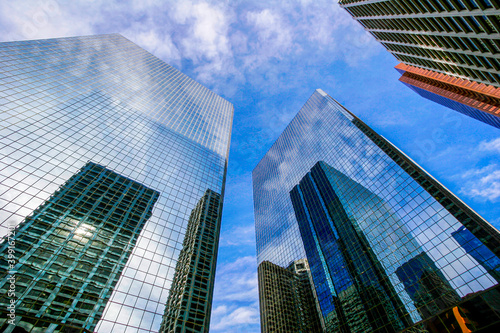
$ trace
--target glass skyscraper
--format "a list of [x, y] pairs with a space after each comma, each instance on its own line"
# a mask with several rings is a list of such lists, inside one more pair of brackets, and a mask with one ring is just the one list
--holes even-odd
[[[0, 44], [0, 213], [3, 259], [14, 260], [1, 274], [0, 311], [5, 312], [12, 301], [15, 305], [17, 327], [8, 322], [7, 313], [0, 318], [0, 330], [37, 332], [47, 329], [51, 332], [85, 331], [108, 332], [159, 332], [166, 308], [186, 236], [204, 251], [200, 293], [192, 304], [203, 304], [205, 310], [177, 318], [189, 327], [194, 317], [208, 324], [225, 179], [233, 113], [233, 106], [227, 101], [121, 36], [107, 35], [4, 43]], [[208, 189], [211, 194], [210, 204], [205, 204], [211, 212], [203, 221], [203, 237], [187, 236], [192, 215], [207, 198]], [[15, 278], [15, 296], [9, 292], [13, 274]]]
[[268, 262], [283, 267], [298, 259], [307, 257], [323, 319], [328, 332], [398, 332], [403, 330], [423, 332], [439, 332], [441, 326], [465, 325], [474, 328], [500, 328], [500, 317], [496, 300], [500, 295], [495, 269], [500, 252], [500, 233], [398, 149], [321, 90], [317, 90], [294, 118], [253, 171], [253, 177], [258, 263]]
[[418, 1], [388, 0], [369, 1], [361, 0], [339, 0], [339, 5], [343, 8], [369, 32], [390, 52], [400, 61], [406, 64], [496, 87], [500, 87], [500, 62], [497, 57], [500, 50], [500, 41], [498, 37], [500, 30], [500, 5], [499, 1], [481, 0], [422, 0]]

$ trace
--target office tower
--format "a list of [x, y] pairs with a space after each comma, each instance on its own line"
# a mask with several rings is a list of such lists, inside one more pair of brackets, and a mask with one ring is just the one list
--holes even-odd
[[440, 0], [409, 1], [395, 0], [375, 1], [353, 0], [340, 0], [339, 4], [347, 11], [390, 52], [403, 64], [398, 66], [408, 66], [400, 80], [410, 85], [420, 95], [496, 127], [500, 126], [498, 108], [500, 104], [500, 95], [497, 90], [500, 86], [500, 61], [498, 57], [500, 50], [500, 18], [500, 3], [495, 1], [471, 0], [456, 1]]
[[[0, 203], [1, 236], [7, 235], [14, 227], [21, 228], [37, 208], [50, 201], [53, 194], [61, 190], [89, 161], [123, 178], [159, 194], [152, 208], [140, 205], [144, 212], [151, 208], [150, 218], [145, 218], [136, 238], [130, 238], [128, 260], [123, 256], [121, 274], [119, 267], [107, 286], [94, 302], [103, 306], [92, 322], [95, 332], [122, 332], [126, 331], [155, 332], [159, 331], [191, 213], [209, 189], [223, 196], [233, 111], [232, 104], [121, 36], [109, 35], [0, 43], [0, 113], [2, 117], [0, 132]], [[80, 330], [87, 329], [66, 313], [80, 311], [82, 305], [70, 303], [68, 311], [52, 316], [50, 324], [62, 323]], [[5, 314], [6, 306], [11, 300], [19, 310], [24, 305], [6, 293], [0, 297], [0, 311]], [[118, 207], [119, 199], [116, 204], [108, 203], [116, 214], [127, 216], [128, 211]], [[220, 210], [216, 220], [214, 252], [218, 247], [217, 241], [220, 219]], [[87, 255], [86, 249], [74, 249], [80, 255]], [[2, 314], [0, 325], [10, 325]], [[63, 327], [53, 327], [53, 332], [65, 332]], [[124, 201], [133, 208], [137, 205], [124, 197]], [[59, 309], [67, 309], [67, 304], [58, 304]], [[63, 260], [64, 255], [56, 255], [55, 260]], [[33, 327], [32, 332], [40, 331], [40, 327]], [[60, 288], [76, 288], [62, 284]]]
[[500, 40], [497, 36], [500, 32], [500, 21], [497, 17], [500, 13], [500, 4], [495, 1], [476, 1], [472, 0], [452, 1], [443, 0], [412, 2], [397, 0], [368, 1], [362, 0], [340, 0], [338, 4], [348, 12], [390, 52], [400, 61], [406, 64], [494, 86], [500, 87], [500, 63], [496, 55], [500, 52]]
[[306, 258], [292, 262], [286, 269], [267, 261], [262, 262], [258, 267], [259, 295], [260, 305], [262, 309], [261, 314], [261, 330], [263, 333], [268, 332], [322, 332], [322, 326], [317, 309], [316, 299], [311, 281], [310, 272]]
[[[500, 235], [498, 231], [397, 148], [374, 131], [319, 88], [301, 109], [253, 171], [253, 177], [258, 265], [266, 261], [282, 267], [295, 260], [304, 258], [308, 260], [326, 331], [355, 331], [394, 332], [405, 329], [420, 329], [422, 325], [429, 331], [437, 313], [431, 311], [452, 311], [457, 304], [468, 303], [460, 310], [473, 317], [481, 312], [483, 317], [495, 318], [492, 323], [478, 322], [479, 328], [500, 322], [490, 296], [498, 292], [498, 283], [487, 268], [453, 237], [452, 233], [463, 227], [498, 259], [500, 252]], [[473, 302], [465, 297], [482, 298], [489, 305], [484, 308], [471, 306]]]
[[[59, 327], [61, 331], [80, 328], [87, 332], [93, 331], [120, 276], [145, 223], [151, 216], [153, 207], [159, 196], [158, 192], [94, 163], [89, 162], [18, 226], [15, 237], [15, 251], [18, 262], [11, 270], [16, 271], [15, 291], [18, 304], [16, 311], [16, 325], [29, 332], [32, 328], [45, 328], [49, 331]], [[10, 271], [7, 259], [9, 243], [5, 240], [0, 248], [3, 259], [1, 264], [2, 272]], [[9, 275], [4, 275], [0, 284], [2, 296], [7, 294], [10, 286]], [[15, 326], [10, 324], [4, 332], [11, 332]]]
[[186, 233], [184, 237], [183, 246], [178, 260], [163, 319], [160, 332], [209, 332], [210, 315], [216, 264], [219, 229], [218, 219], [221, 213], [221, 208], [220, 194], [208, 189], [205, 194], [192, 212], [190, 216]]

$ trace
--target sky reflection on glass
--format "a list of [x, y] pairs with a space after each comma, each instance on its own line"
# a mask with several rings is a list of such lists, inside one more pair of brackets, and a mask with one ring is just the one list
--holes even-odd
[[107, 332], [124, 330], [126, 325], [152, 331], [159, 329], [170, 286], [190, 214], [208, 189], [223, 194], [233, 110], [233, 105], [119, 35], [102, 36], [6, 43], [0, 45], [3, 64], [0, 68], [0, 83], [4, 89], [0, 94], [5, 127], [1, 129], [1, 158], [2, 194], [2, 236], [6, 234], [7, 226], [18, 224], [90, 160], [161, 193], [151, 217], [145, 224], [105, 310], [97, 331]]
[[[403, 304], [414, 322], [422, 319], [422, 312], [415, 311], [419, 305], [396, 273], [398, 267], [407, 267], [413, 258], [423, 258], [418, 261], [428, 263], [459, 297], [489, 288], [497, 283], [491, 268], [476, 260], [472, 251], [462, 247], [452, 234], [464, 226], [454, 216], [413, 178], [375, 143], [367, 135], [361, 123], [331, 97], [318, 89], [310, 98], [253, 171], [258, 264], [266, 259], [285, 268], [291, 261], [307, 257], [314, 277], [315, 264], [309, 253], [314, 250], [305, 251], [303, 241], [313, 242], [314, 235], [306, 236], [300, 232], [297, 221], [297, 213], [306, 220], [318, 223], [326, 218], [314, 217], [314, 211], [300, 213], [302, 204], [318, 208], [318, 203], [307, 202], [303, 190], [297, 191], [297, 184], [311, 188], [307, 175], [319, 161], [326, 171], [329, 185], [340, 201], [338, 205], [362, 233]], [[324, 293], [327, 284], [333, 296], [340, 291], [331, 288], [334, 281], [327, 277], [317, 294]], [[328, 269], [327, 252], [320, 251], [317, 260], [324, 261], [321, 270]], [[473, 212], [474, 220], [482, 226], [488, 224]], [[323, 247], [328, 241], [317, 236], [317, 246]], [[339, 278], [338, 283], [342, 280], [349, 285], [347, 278]], [[498, 232], [494, 231], [494, 238], [498, 239]], [[294, 211], [291, 197], [296, 202]], [[398, 148], [389, 148], [399, 153]], [[316, 278], [315, 283], [324, 279]], [[469, 235], [479, 241], [473, 234]]]

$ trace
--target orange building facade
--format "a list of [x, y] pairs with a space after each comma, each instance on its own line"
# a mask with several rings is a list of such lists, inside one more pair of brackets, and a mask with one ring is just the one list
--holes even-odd
[[399, 80], [424, 97], [493, 126], [500, 128], [500, 88], [459, 78], [425, 69], [400, 63], [395, 67], [402, 75]]

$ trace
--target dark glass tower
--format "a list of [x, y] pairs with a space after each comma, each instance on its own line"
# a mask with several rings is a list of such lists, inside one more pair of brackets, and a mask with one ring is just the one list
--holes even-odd
[[397, 275], [405, 287], [407, 293], [415, 303], [419, 312], [423, 318], [427, 318], [441, 311], [450, 308], [461, 300], [457, 293], [451, 286], [443, 274], [436, 266], [430, 257], [424, 252], [411, 259], [396, 270]]
[[390, 52], [403, 63], [466, 79], [477, 82], [500, 87], [500, 62], [497, 55], [500, 51], [500, 41], [498, 37], [500, 30], [500, 5], [499, 1], [481, 0], [422, 0], [418, 1], [392, 0], [373, 1], [359, 0], [340, 0], [339, 4], [348, 12]]
[[[394, 288], [389, 282], [387, 274], [361, 229], [354, 216], [349, 216], [336, 193], [347, 195], [337, 188], [349, 188], [349, 192], [344, 200], [355, 201], [363, 203], [359, 210], [370, 210], [376, 214], [381, 224], [373, 227], [381, 230], [390, 230], [401, 224], [395, 219], [393, 214], [380, 199], [355, 182], [349, 179], [323, 162], [318, 162], [290, 193], [291, 199], [306, 252], [309, 259], [314, 280], [318, 287], [317, 293], [321, 295], [320, 301], [328, 330], [345, 332], [352, 331], [360, 332], [382, 329], [386, 331], [399, 331], [410, 323], [408, 314]], [[396, 240], [400, 252], [394, 256], [400, 256], [414, 251], [417, 246], [414, 240], [403, 242]], [[399, 234], [403, 235], [404, 229]]]
[[15, 325], [4, 323], [3, 332], [10, 333], [17, 325], [17, 332], [84, 332], [92, 332], [102, 315], [103, 311], [147, 220], [151, 217], [153, 207], [159, 196], [158, 192], [90, 161], [75, 175], [19, 225], [15, 232], [15, 251], [18, 262], [14, 267], [7, 267], [8, 242], [4, 241], [0, 247], [2, 276], [0, 282], [1, 304], [7, 304], [11, 301], [6, 297], [9, 292], [11, 271], [15, 272], [16, 314]]
[[[326, 330], [330, 332], [398, 332], [403, 330], [437, 332], [443, 327], [466, 323], [475, 329], [497, 328], [500, 323], [495, 296], [498, 292], [498, 282], [493, 271], [500, 254], [500, 234], [497, 230], [402, 152], [325, 93], [318, 89], [301, 109], [253, 171], [254, 196], [258, 263], [268, 262], [283, 267], [293, 260], [307, 257]], [[468, 246], [456, 236], [458, 230], [467, 230]], [[478, 250], [483, 258], [479, 260]]]
[[221, 206], [220, 194], [208, 189], [191, 214], [189, 219], [188, 228], [184, 237], [183, 246], [177, 263], [173, 281], [173, 286], [170, 291], [160, 332], [208, 332], [209, 328], [215, 269], [220, 228]]
[[[0, 236], [6, 236], [11, 228], [18, 227], [72, 177], [90, 161], [160, 194], [153, 206], [148, 208], [150, 216], [127, 244], [128, 257], [122, 257], [123, 267], [103, 294], [91, 293], [93, 301], [100, 304], [99, 315], [85, 319], [94, 326], [79, 326], [78, 329], [91, 329], [97, 332], [159, 332], [186, 233], [192, 213], [209, 188], [219, 195], [222, 204], [233, 113], [233, 106], [229, 102], [118, 34], [107, 35], [0, 43], [0, 177]], [[67, 300], [55, 297], [53, 311], [66, 311], [59, 315], [61, 320], [81, 308], [78, 302], [66, 304]], [[205, 257], [211, 267], [215, 265], [217, 246], [215, 242], [211, 257]], [[5, 311], [5, 304], [13, 299], [7, 295], [0, 305], [0, 311]], [[72, 292], [76, 296], [79, 289], [68, 285]], [[32, 308], [46, 296], [39, 296]], [[100, 237], [110, 237], [104, 229]], [[55, 260], [66, 258], [61, 253]], [[125, 209], [116, 214], [128, 214]], [[204, 314], [209, 317], [210, 306]]]
[[466, 252], [472, 256], [479, 264], [483, 266], [490, 275], [495, 278], [497, 282], [500, 282], [500, 259], [489, 249], [472, 234], [469, 230], [462, 226], [456, 231], [452, 233], [453, 238], [464, 248]]

